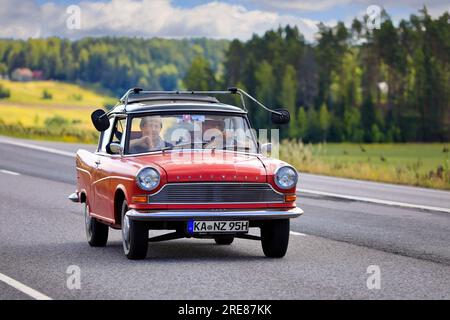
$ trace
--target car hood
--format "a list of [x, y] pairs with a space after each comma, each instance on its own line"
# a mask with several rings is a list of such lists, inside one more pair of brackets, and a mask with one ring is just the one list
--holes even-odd
[[265, 165], [256, 155], [239, 153], [226, 151], [183, 151], [169, 152], [147, 155], [141, 155], [133, 160], [142, 167], [148, 165], [156, 166], [165, 171], [167, 182], [199, 182], [203, 181], [240, 182], [267, 182]]

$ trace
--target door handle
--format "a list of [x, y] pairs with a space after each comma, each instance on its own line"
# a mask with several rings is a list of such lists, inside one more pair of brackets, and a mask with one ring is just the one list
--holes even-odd
[[96, 161], [95, 159], [95, 163], [97, 166], [101, 164], [101, 162], [98, 158]]

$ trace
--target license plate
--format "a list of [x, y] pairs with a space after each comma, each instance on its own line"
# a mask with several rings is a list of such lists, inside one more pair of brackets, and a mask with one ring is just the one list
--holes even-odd
[[244, 232], [244, 233], [248, 232], [249, 225], [249, 221], [188, 221], [188, 233], [211, 233], [232, 232]]

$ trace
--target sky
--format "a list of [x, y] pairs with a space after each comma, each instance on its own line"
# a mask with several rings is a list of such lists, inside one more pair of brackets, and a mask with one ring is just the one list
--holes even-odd
[[437, 17], [446, 11], [450, 11], [450, 0], [398, 0], [394, 1], [380, 0], [243, 0], [236, 1], [224, 0], [107, 0], [62, 0], [58, 1], [36, 0], [0, 0], [0, 38], [18, 38], [22, 39], [55, 36], [76, 39], [88, 36], [123, 36], [179, 38], [190, 37], [205, 37], [221, 39], [237, 39], [248, 40], [254, 33], [262, 35], [267, 30], [290, 24], [296, 25], [307, 40], [313, 41], [319, 21], [331, 26], [343, 20], [348, 26], [355, 17], [362, 18], [369, 5], [376, 5], [385, 9], [395, 22], [408, 18], [410, 14], [417, 13], [419, 9], [426, 5], [431, 15]]

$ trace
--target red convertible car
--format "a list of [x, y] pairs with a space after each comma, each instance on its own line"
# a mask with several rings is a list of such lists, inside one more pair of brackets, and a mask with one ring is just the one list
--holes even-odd
[[[96, 153], [80, 149], [76, 155], [77, 189], [68, 199], [84, 204], [85, 225], [88, 243], [92, 246], [106, 246], [109, 228], [121, 229], [124, 253], [130, 259], [142, 259], [146, 257], [149, 242], [183, 238], [210, 238], [220, 245], [230, 245], [235, 238], [260, 240], [264, 254], [268, 257], [284, 257], [288, 246], [290, 229], [289, 219], [297, 217], [304, 212], [295, 204], [298, 175], [295, 169], [287, 163], [262, 155], [261, 150], [270, 148], [270, 144], [259, 146], [247, 116], [244, 96], [248, 97], [261, 107], [272, 113], [272, 121], [278, 125], [289, 122], [289, 113], [284, 109], [270, 110], [241, 89], [233, 88], [223, 91], [180, 92], [144, 91], [138, 88], [129, 90], [109, 113], [97, 109], [92, 115], [93, 124], [101, 133]], [[215, 96], [220, 94], [240, 95], [242, 106], [238, 107], [220, 102]], [[149, 230], [171, 230], [171, 232], [149, 238]], [[249, 234], [249, 228], [260, 228], [260, 235]]]

